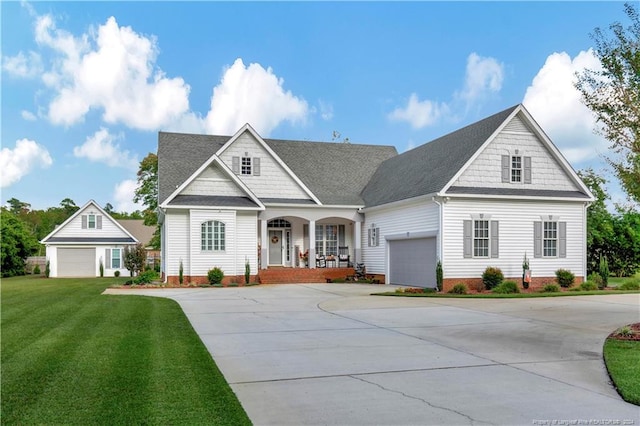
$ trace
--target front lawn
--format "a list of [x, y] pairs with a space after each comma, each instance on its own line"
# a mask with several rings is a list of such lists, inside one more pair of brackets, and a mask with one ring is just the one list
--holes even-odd
[[603, 348], [605, 362], [609, 373], [618, 391], [624, 400], [633, 404], [640, 405], [640, 341], [622, 340], [618, 340], [614, 338], [609, 338], [605, 341], [604, 350]]
[[18, 277], [2, 280], [1, 297], [2, 356], [1, 363], [1, 405], [0, 420], [4, 424], [251, 424], [246, 414], [177, 303], [167, 299], [137, 296], [102, 296], [104, 289], [115, 283], [127, 279], [47, 279], [35, 277]]

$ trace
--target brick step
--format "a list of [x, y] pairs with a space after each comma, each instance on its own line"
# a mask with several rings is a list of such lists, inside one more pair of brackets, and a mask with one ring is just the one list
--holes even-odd
[[271, 268], [273, 269], [262, 270], [258, 275], [259, 282], [265, 284], [296, 283], [325, 283], [328, 278], [331, 279], [345, 278], [349, 275], [354, 275], [354, 268], [319, 268], [315, 269], [299, 268]]

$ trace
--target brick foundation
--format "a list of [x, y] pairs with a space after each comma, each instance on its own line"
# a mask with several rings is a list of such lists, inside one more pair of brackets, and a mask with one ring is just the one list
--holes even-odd
[[[188, 276], [184, 275], [183, 278], [183, 286], [187, 286], [190, 284], [201, 285], [205, 284], [209, 284], [208, 277], [206, 276]], [[222, 286], [227, 286], [230, 284], [236, 284], [240, 286], [244, 285], [245, 283], [244, 275], [238, 275], [236, 276], [225, 276], [222, 281]], [[171, 286], [179, 286], [179, 276], [168, 276], [167, 280], [167, 284]], [[259, 278], [255, 275], [250, 276], [250, 282], [257, 282]]]
[[[476, 291], [484, 291], [485, 289], [481, 278], [445, 278], [443, 281], [443, 292], [449, 292], [456, 284], [461, 283], [465, 284], [469, 290]], [[556, 276], [551, 277], [533, 277], [528, 290], [539, 290], [547, 284], [556, 284]], [[504, 281], [514, 281], [518, 284], [520, 289], [523, 289], [522, 284], [522, 277], [520, 276], [515, 278], [511, 277], [505, 277]], [[579, 285], [585, 280], [580, 275], [575, 278], [575, 285]]]

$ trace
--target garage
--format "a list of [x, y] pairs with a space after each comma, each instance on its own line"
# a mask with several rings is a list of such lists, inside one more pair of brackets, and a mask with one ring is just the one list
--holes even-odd
[[436, 265], [437, 261], [436, 240], [435, 236], [430, 238], [401, 239], [388, 241], [389, 246], [389, 283], [394, 284], [418, 287], [436, 287]]
[[96, 248], [59, 248], [57, 250], [57, 277], [96, 277]]

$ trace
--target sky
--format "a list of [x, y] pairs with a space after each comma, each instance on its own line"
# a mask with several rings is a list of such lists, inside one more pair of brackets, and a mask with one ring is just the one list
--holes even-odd
[[[143, 207], [133, 203], [138, 164], [148, 153], [156, 151], [159, 131], [232, 135], [247, 121], [264, 137], [284, 139], [393, 145], [400, 153], [522, 102], [576, 170], [589, 167], [613, 181], [603, 156], [609, 152], [607, 142], [593, 132], [595, 122], [573, 85], [575, 72], [598, 67], [590, 35], [597, 26], [605, 29], [616, 20], [628, 25], [622, 2], [112, 2], [1, 2], [0, 7], [1, 41], [1, 98], [0, 203], [15, 197], [39, 210], [55, 206], [68, 197], [80, 206], [92, 199], [101, 205], [112, 204], [116, 211], [132, 211]], [[615, 201], [624, 201], [624, 195], [615, 183], [608, 188]]]

